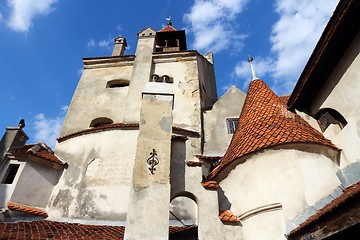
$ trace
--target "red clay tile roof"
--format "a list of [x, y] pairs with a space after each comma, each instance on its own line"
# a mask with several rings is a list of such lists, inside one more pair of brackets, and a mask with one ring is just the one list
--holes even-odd
[[209, 189], [215, 189], [219, 188], [219, 184], [218, 182], [213, 180], [208, 180], [210, 181], [204, 181], [201, 183], [204, 188]]
[[167, 25], [167, 26], [158, 31], [159, 32], [168, 32], [177, 31], [177, 29], [176, 29], [172, 26]]
[[12, 202], [8, 202], [7, 207], [8, 209], [22, 212], [29, 213], [35, 215], [41, 216], [48, 217], [48, 215], [44, 210], [37, 208], [24, 205]]
[[212, 179], [223, 169], [233, 161], [250, 153], [260, 150], [283, 144], [292, 143], [311, 143], [324, 145], [336, 149], [336, 147], [319, 132], [313, 128], [297, 114], [287, 110], [286, 101], [286, 97], [279, 97], [261, 80], [253, 80], [250, 84], [243, 108], [239, 118], [239, 122], [228, 149], [219, 165], [214, 169], [208, 177], [208, 179]]
[[239, 222], [239, 221], [238, 217], [233, 214], [230, 210], [221, 210], [219, 213], [219, 217], [221, 221], [226, 222]]
[[291, 236], [295, 234], [301, 230], [315, 222], [320, 218], [328, 214], [337, 208], [344, 204], [351, 199], [359, 195], [360, 193], [360, 181], [346, 188], [340, 196], [336, 198], [332, 201], [319, 210], [313, 215], [309, 217], [306, 221], [301, 224], [296, 228], [292, 230], [288, 236]]
[[[20, 222], [6, 222], [0, 223], [0, 239], [67, 239], [71, 240], [75, 239], [98, 240], [102, 239], [113, 240], [119, 240], [124, 239], [125, 226], [120, 226], [88, 225], [82, 224], [59, 222], [50, 221], [42, 220], [44, 221]], [[193, 240], [198, 239], [197, 226], [169, 226], [169, 240]], [[152, 234], [150, 230], [148, 234]]]
[[10, 149], [10, 153], [14, 155], [29, 154], [54, 163], [64, 166], [66, 163], [59, 159], [54, 153], [46, 144], [42, 143], [37, 143], [35, 144], [30, 144], [26, 145], [19, 149]]
[[[108, 124], [96, 127], [89, 128], [72, 133], [57, 138], [57, 141], [60, 142], [76, 137], [80, 136], [97, 132], [112, 130], [117, 129], [138, 129], [139, 127], [139, 123], [115, 123], [111, 124]], [[190, 130], [176, 126], [173, 126], [172, 129], [175, 132], [191, 136], [199, 137], [200, 135], [197, 131]]]
[[114, 123], [112, 124], [108, 124], [96, 127], [89, 128], [65, 135], [58, 138], [57, 139], [58, 142], [61, 142], [69, 139], [75, 137], [92, 133], [97, 132], [108, 130], [119, 129], [129, 129], [138, 128], [140, 124], [136, 123]]
[[223, 157], [224, 156], [214, 156], [198, 155], [194, 155], [194, 157], [198, 158], [198, 159], [212, 162], [217, 161]]
[[207, 164], [206, 162], [200, 161], [186, 161], [186, 165], [190, 167], [200, 167]]

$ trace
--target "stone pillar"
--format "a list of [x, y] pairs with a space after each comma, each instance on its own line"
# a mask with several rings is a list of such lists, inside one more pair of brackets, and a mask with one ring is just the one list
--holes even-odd
[[129, 122], [127, 123], [138, 122], [140, 119], [141, 102], [142, 92], [147, 82], [149, 82], [152, 69], [152, 56], [154, 49], [156, 32], [149, 27], [138, 34], [138, 42], [136, 52], [136, 57], [134, 61], [132, 74], [131, 75], [129, 90], [126, 102], [123, 120], [123, 122]]
[[[133, 172], [133, 185], [131, 190], [127, 218], [125, 233], [125, 239], [130, 240], [147, 239], [151, 239], [155, 240], [168, 238], [169, 218], [170, 184], [169, 180], [170, 172], [170, 160], [171, 146], [172, 124], [173, 120], [172, 116], [173, 94], [160, 94], [152, 92], [153, 93], [143, 93], [141, 109], [140, 126], [135, 161]], [[162, 86], [162, 83], [148, 83], [151, 84], [159, 84], [151, 86]]]

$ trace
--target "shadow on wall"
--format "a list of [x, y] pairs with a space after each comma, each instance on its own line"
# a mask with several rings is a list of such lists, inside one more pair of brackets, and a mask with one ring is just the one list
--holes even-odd
[[179, 140], [175, 139], [173, 141], [172, 139], [171, 150], [171, 156], [170, 173], [171, 195], [172, 196], [176, 193], [180, 192], [185, 191], [185, 175], [186, 153], [186, 144], [184, 140], [179, 139]]
[[232, 204], [229, 201], [221, 187], [220, 186], [217, 190], [218, 194], [218, 198], [219, 208], [221, 210], [230, 210]]

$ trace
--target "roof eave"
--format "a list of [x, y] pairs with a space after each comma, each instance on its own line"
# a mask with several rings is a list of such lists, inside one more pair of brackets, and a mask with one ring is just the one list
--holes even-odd
[[360, 27], [358, 23], [360, 20], [360, 16], [358, 13], [360, 10], [360, 1], [352, 0], [344, 0], [339, 2], [339, 3], [320, 38], [308, 61], [304, 68], [287, 104], [289, 109], [297, 109], [309, 113], [309, 106], [311, 102], [321, 89], [327, 78], [331, 73], [333, 69], [340, 60], [351, 42], [359, 31]]

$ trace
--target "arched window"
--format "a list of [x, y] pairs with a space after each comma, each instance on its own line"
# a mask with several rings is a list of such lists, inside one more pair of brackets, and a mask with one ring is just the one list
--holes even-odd
[[170, 207], [169, 224], [172, 225], [197, 225], [198, 223], [198, 212], [197, 199], [192, 193], [185, 191], [178, 193], [172, 197], [170, 203]]
[[114, 122], [110, 119], [105, 117], [101, 117], [99, 118], [93, 119], [90, 124], [90, 127], [97, 127], [105, 125], [111, 124]]
[[347, 122], [345, 118], [337, 111], [333, 109], [329, 108], [324, 108], [326, 109], [321, 109], [315, 116], [320, 127], [323, 133], [331, 124], [335, 124], [339, 126], [341, 130], [343, 128], [347, 125]]
[[129, 86], [130, 81], [128, 80], [120, 79], [116, 79], [114, 80], [108, 81], [106, 87], [107, 88], [118, 88], [125, 87]]

